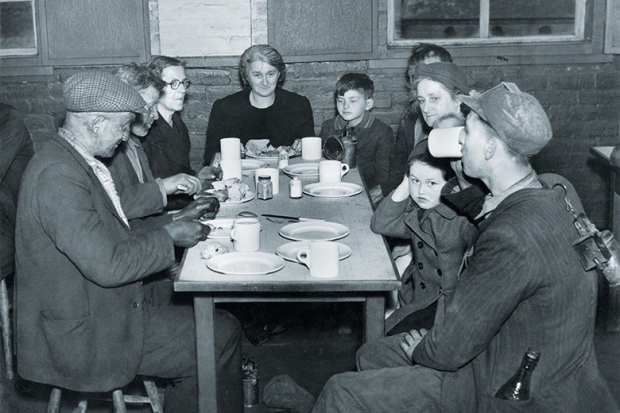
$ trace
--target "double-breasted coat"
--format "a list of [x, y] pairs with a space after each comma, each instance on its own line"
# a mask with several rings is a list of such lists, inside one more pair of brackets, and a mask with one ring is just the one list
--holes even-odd
[[[434, 208], [426, 210], [420, 209], [410, 198], [400, 202], [394, 202], [389, 194], [381, 201], [373, 215], [370, 228], [376, 233], [397, 238], [411, 238], [413, 259], [403, 274], [402, 289], [399, 294], [400, 307], [386, 320], [386, 331], [389, 331], [408, 316], [426, 308], [438, 300], [442, 295], [449, 296], [453, 291], [458, 278], [458, 273], [465, 253], [477, 235], [477, 229], [469, 219], [459, 215], [447, 205], [441, 204]], [[438, 309], [439, 314], [443, 314], [443, 300], [440, 301]]]

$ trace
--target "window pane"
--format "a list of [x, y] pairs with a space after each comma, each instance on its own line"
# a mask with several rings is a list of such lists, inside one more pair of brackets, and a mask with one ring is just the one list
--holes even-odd
[[474, 38], [479, 36], [479, 23], [480, 5], [479, 1], [473, 0], [394, 0], [395, 38], [406, 39], [423, 39]]
[[574, 34], [575, 6], [575, 0], [490, 0], [490, 15], [489, 32], [490, 36], [506, 36], [510, 37], [521, 36], [554, 35], [569, 35]]
[[2, 55], [7, 55], [36, 54], [36, 40], [33, 16], [34, 10], [33, 0], [27, 1], [6, 1], [0, 2], [0, 51]]

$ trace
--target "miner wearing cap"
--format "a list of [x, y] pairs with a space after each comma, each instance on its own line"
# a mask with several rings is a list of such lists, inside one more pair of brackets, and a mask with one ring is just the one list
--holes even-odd
[[[100, 392], [123, 388], [139, 374], [173, 379], [175, 384], [166, 393], [166, 412], [189, 412], [197, 410], [196, 359], [193, 314], [191, 307], [152, 306], [145, 302], [141, 279], [174, 264], [174, 246], [190, 247], [207, 237], [209, 229], [190, 219], [174, 220], [165, 225], [149, 228], [132, 228], [127, 220], [109, 172], [99, 159], [111, 157], [120, 142], [128, 138], [131, 123], [146, 104], [136, 90], [115, 76], [101, 71], [88, 71], [74, 74], [63, 84], [63, 95], [67, 111], [65, 122], [56, 136], [45, 142], [28, 164], [20, 188], [16, 229], [16, 299], [15, 303], [18, 374], [24, 379], [82, 392]], [[218, 404], [231, 412], [243, 412], [240, 344], [241, 330], [238, 321], [228, 313], [217, 313]]]
[[[480, 234], [467, 254], [455, 290], [445, 298], [445, 316], [429, 330], [411, 331], [365, 344], [357, 353], [358, 372], [340, 374], [331, 378], [318, 398], [313, 412], [503, 412], [536, 412], [591, 413], [617, 412], [618, 408], [598, 369], [593, 344], [598, 275], [593, 271], [585, 271], [572, 245], [579, 236], [573, 224], [574, 215], [568, 210], [566, 199], [570, 199], [576, 214], [583, 210], [570, 182], [555, 174], [537, 175], [528, 160], [545, 146], [552, 137], [550, 122], [538, 101], [511, 83], [502, 83], [476, 98], [460, 96], [470, 110], [461, 142], [464, 173], [485, 183], [485, 192], [474, 186], [445, 196], [457, 208], [462, 207], [477, 224]], [[496, 397], [497, 390], [517, 372], [528, 348], [541, 353], [531, 377], [529, 400], [517, 402]], [[444, 372], [460, 372], [457, 377]]]

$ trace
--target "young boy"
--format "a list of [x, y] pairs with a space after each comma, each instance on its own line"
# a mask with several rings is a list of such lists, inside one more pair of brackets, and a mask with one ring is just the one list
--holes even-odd
[[389, 176], [389, 158], [393, 145], [393, 132], [391, 128], [376, 118], [370, 111], [374, 104], [374, 82], [364, 73], [347, 73], [338, 80], [335, 89], [335, 96], [338, 115], [334, 118], [323, 122], [320, 134], [324, 144], [330, 136], [341, 136], [347, 125], [351, 128], [352, 135], [357, 138], [356, 155], [356, 165], [359, 169], [365, 184], [375, 202], [388, 192], [386, 186]]
[[396, 238], [411, 239], [414, 258], [404, 272], [402, 278], [402, 288], [398, 294], [399, 307], [386, 319], [386, 333], [391, 334], [422, 328], [430, 329], [436, 318], [443, 317], [445, 297], [449, 297], [457, 282], [458, 274], [464, 254], [476, 236], [476, 228], [467, 218], [460, 216], [453, 210], [441, 202], [441, 190], [454, 173], [447, 158], [433, 158], [428, 151], [427, 140], [418, 145], [409, 158], [407, 172], [400, 185], [380, 202], [372, 218], [371, 227], [373, 232]]

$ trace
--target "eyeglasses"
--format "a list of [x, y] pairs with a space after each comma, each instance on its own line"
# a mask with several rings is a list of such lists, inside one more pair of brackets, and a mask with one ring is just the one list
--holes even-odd
[[169, 83], [165, 83], [172, 88], [170, 89], [177, 90], [180, 86], [182, 83], [186, 90], [187, 89], [190, 87], [191, 83], [191, 81], [187, 79], [183, 81], [180, 81], [175, 79], [175, 80]]

